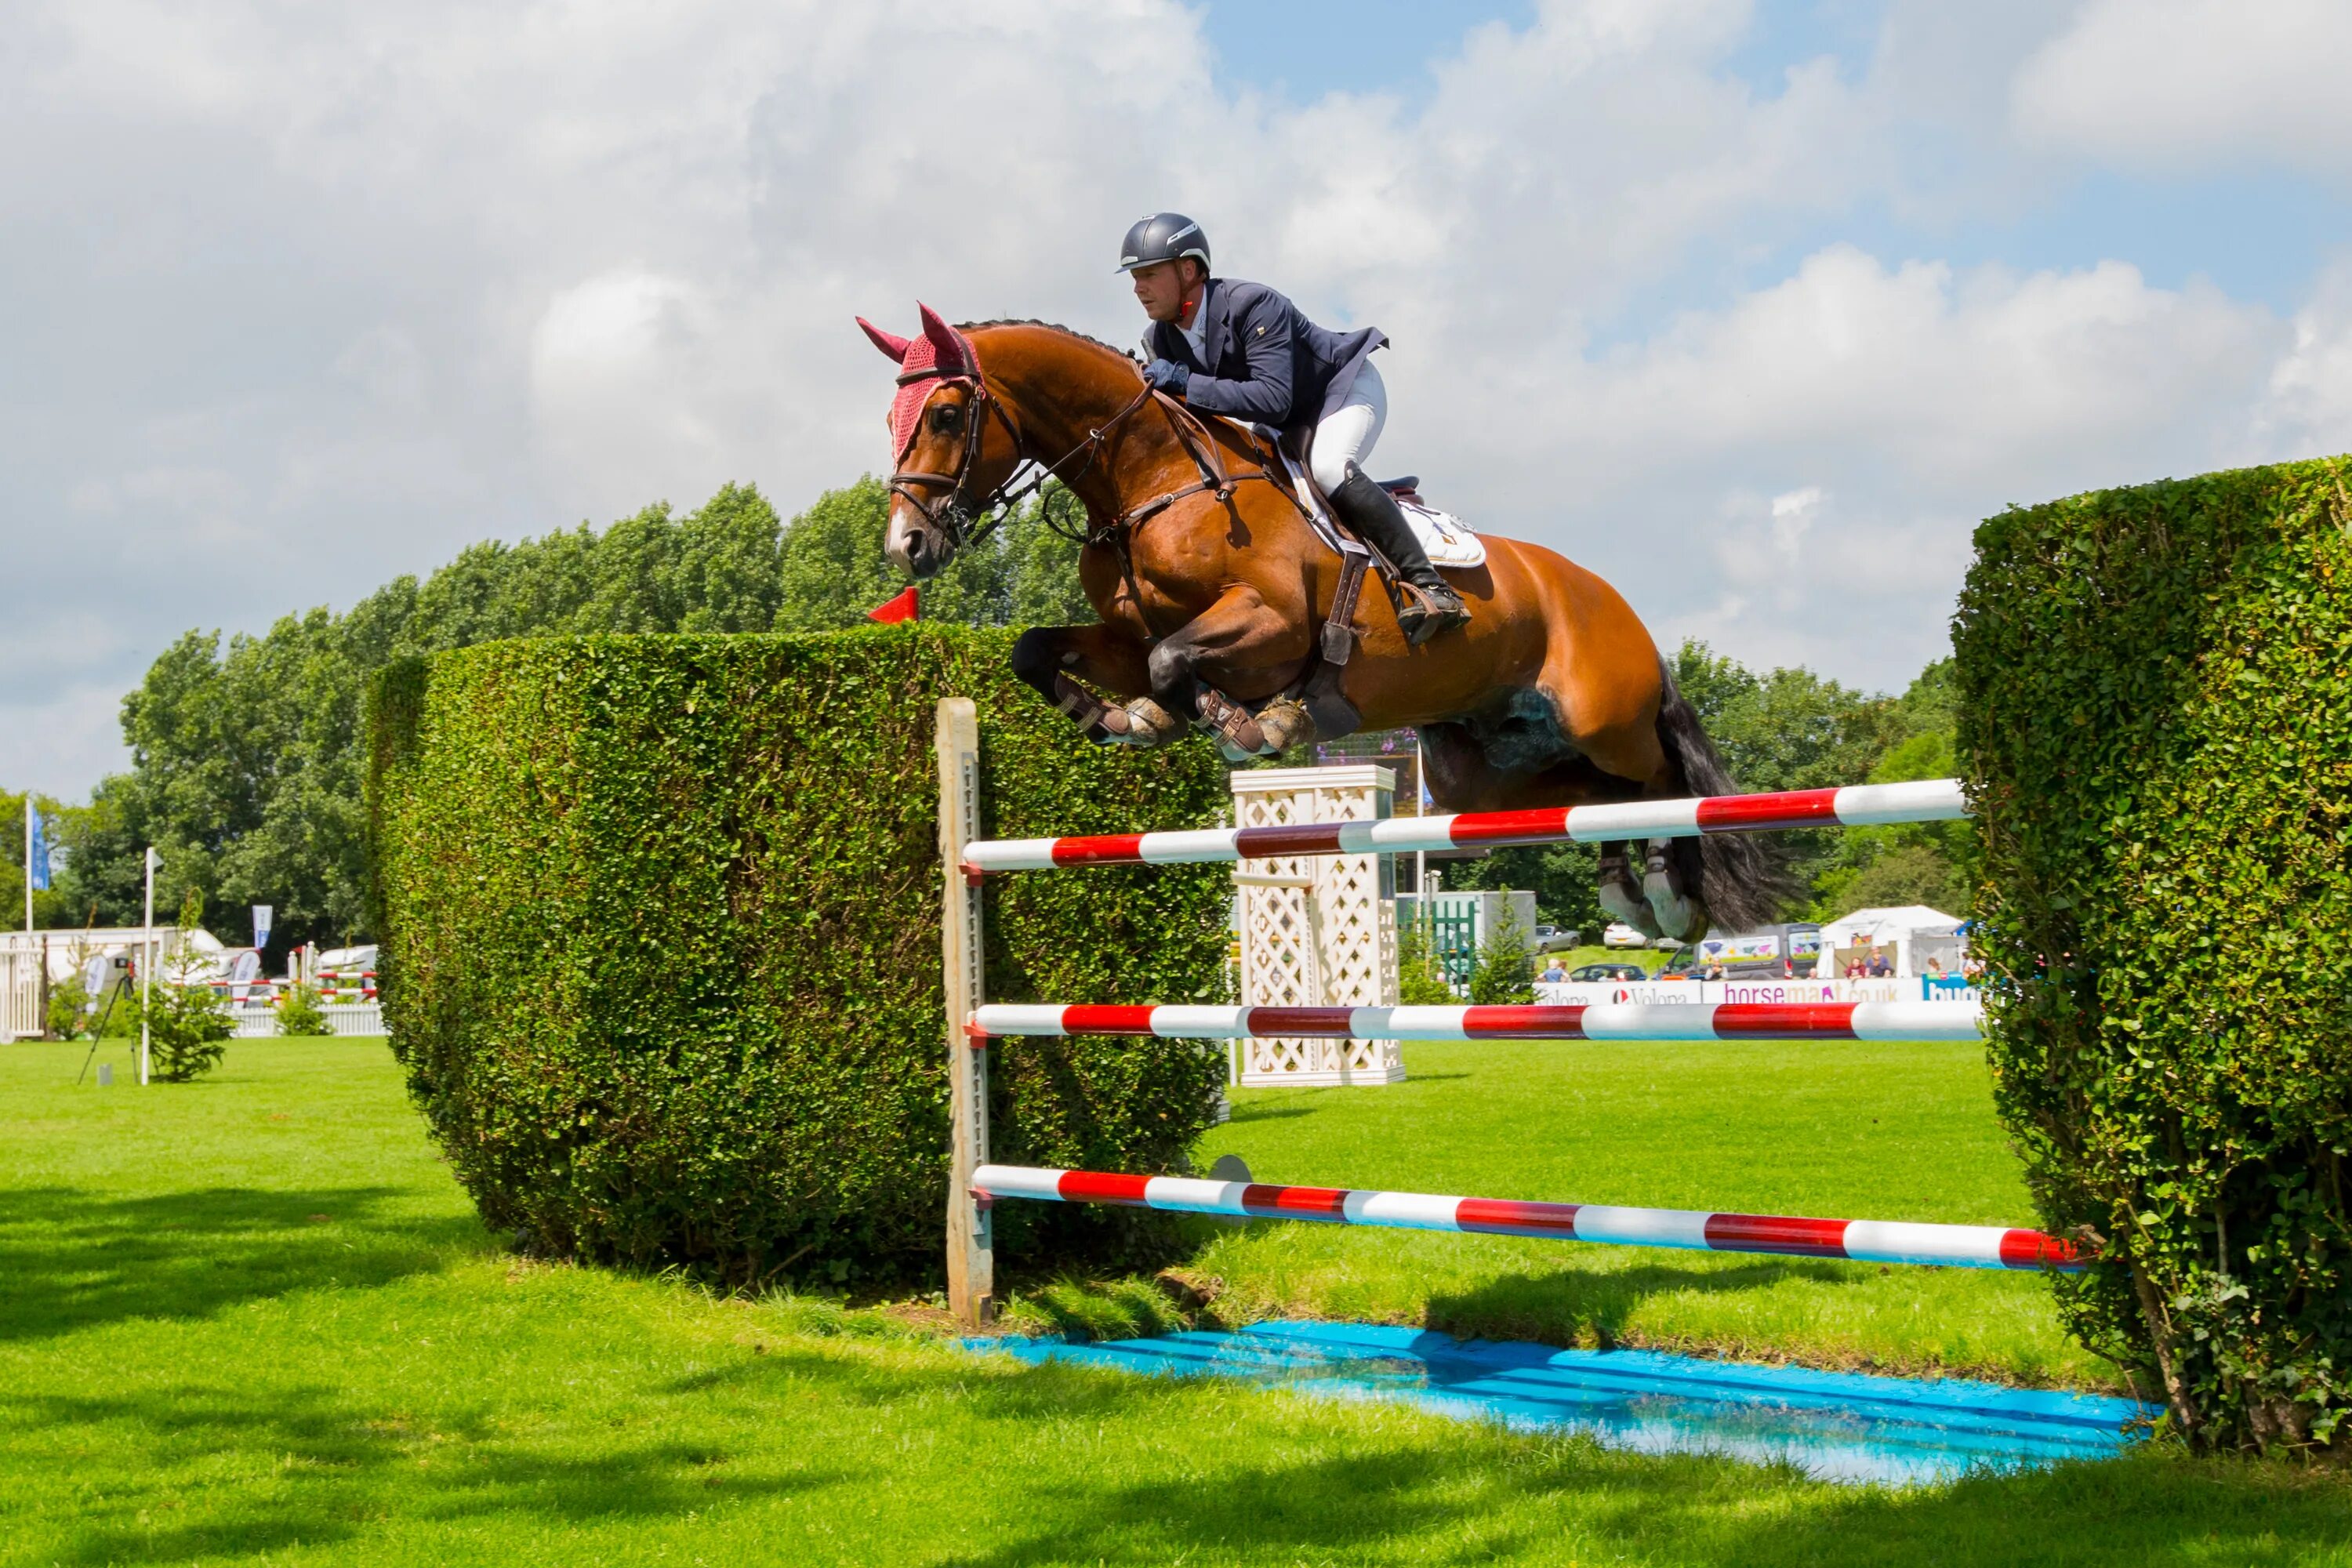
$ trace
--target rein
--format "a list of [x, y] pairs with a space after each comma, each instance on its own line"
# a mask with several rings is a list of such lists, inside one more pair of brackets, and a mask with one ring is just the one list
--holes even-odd
[[[1115, 548], [1129, 576], [1127, 540], [1135, 529], [1181, 500], [1212, 490], [1220, 503], [1228, 501], [1237, 485], [1253, 479], [1268, 482], [1305, 517], [1304, 504], [1265, 467], [1230, 474], [1206, 426], [1181, 404], [1145, 383], [1134, 398], [1060, 458], [1048, 463], [1026, 457], [1026, 438], [1005, 405], [976, 372], [942, 375], [928, 368], [901, 374], [900, 385], [930, 379], [971, 389], [962, 451], [954, 474], [900, 469], [888, 476], [887, 489], [902, 498], [959, 551], [981, 541], [1001, 525], [1013, 506], [1039, 492], [1050, 479], [1068, 484], [1090, 470], [1109, 436], [1150, 401], [1157, 400], [1182, 449], [1201, 472], [1201, 479], [1076, 531], [1066, 529], [1048, 513], [1044, 520], [1055, 533], [1085, 547]], [[1003, 425], [1023, 460], [975, 506], [966, 499], [966, 483], [978, 460], [991, 413]], [[948, 494], [934, 505], [919, 491], [923, 488], [942, 488]], [[1064, 476], [1060, 470], [1083, 452], [1087, 459], [1073, 475]], [[1024, 468], [1034, 465], [1035, 472], [1018, 485]]]
[[[945, 385], [964, 384], [971, 387], [971, 416], [966, 426], [964, 448], [954, 475], [899, 469], [890, 476], [887, 489], [906, 500], [926, 521], [941, 531], [958, 551], [982, 539], [1000, 525], [1014, 505], [1040, 491], [1048, 479], [1059, 479], [1066, 484], [1089, 470], [1108, 437], [1143, 405], [1155, 391], [1147, 384], [1129, 403], [1059, 458], [1048, 464], [1026, 457], [1026, 438], [999, 396], [992, 393], [982, 376], [967, 374], [941, 376], [927, 370], [901, 374], [900, 384], [936, 378]], [[979, 457], [988, 412], [993, 412], [1011, 436], [1022, 462], [974, 508], [964, 500], [965, 483]], [[949, 489], [949, 494], [935, 509], [910, 487], [935, 486]], [[1059, 470], [1083, 451], [1087, 457], [1076, 474], [1064, 478]], [[1035, 471], [1025, 482], [1015, 486], [1024, 467], [1034, 464]], [[966, 524], [976, 513], [982, 519], [976, 527]], [[1049, 517], [1047, 525], [1064, 532]]]

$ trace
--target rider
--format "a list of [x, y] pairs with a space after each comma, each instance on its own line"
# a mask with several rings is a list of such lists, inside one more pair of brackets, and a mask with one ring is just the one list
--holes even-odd
[[1458, 595], [1433, 566], [1392, 496], [1365, 474], [1360, 466], [1386, 421], [1385, 387], [1369, 356], [1388, 341], [1377, 329], [1366, 328], [1343, 336], [1310, 322], [1286, 297], [1261, 284], [1210, 276], [1210, 248], [1198, 225], [1181, 214], [1162, 212], [1135, 223], [1126, 236], [1118, 268], [1131, 276], [1135, 294], [1153, 323], [1145, 338], [1147, 381], [1199, 409], [1289, 431], [1310, 426], [1309, 471], [1344, 522], [1386, 554], [1412, 591], [1397, 618], [1410, 643], [1417, 645], [1470, 618]]

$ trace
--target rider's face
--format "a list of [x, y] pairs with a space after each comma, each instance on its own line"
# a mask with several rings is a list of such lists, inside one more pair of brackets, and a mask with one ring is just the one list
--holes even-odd
[[1136, 298], [1150, 320], [1156, 322], [1173, 322], [1180, 319], [1185, 293], [1186, 268], [1181, 259], [1136, 268], [1129, 274]]

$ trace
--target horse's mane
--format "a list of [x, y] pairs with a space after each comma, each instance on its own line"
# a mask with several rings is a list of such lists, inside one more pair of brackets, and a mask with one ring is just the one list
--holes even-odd
[[995, 319], [957, 324], [957, 331], [967, 331], [993, 327], [1023, 326], [1042, 328], [1074, 339], [1117, 354], [1131, 363], [1141, 363], [1139, 358], [1130, 351], [1120, 349], [1066, 326], [1036, 319]]

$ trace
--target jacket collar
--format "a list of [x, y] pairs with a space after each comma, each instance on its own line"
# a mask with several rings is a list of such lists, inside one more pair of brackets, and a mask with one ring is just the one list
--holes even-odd
[[1230, 323], [1226, 291], [1218, 279], [1211, 278], [1205, 284], [1197, 324], [1202, 333], [1202, 367], [1213, 374], [1230, 335]]

